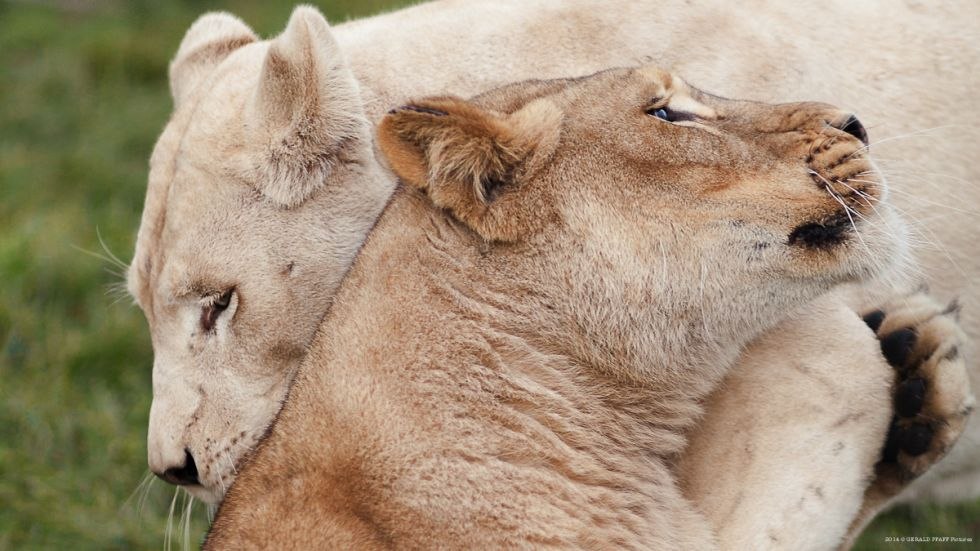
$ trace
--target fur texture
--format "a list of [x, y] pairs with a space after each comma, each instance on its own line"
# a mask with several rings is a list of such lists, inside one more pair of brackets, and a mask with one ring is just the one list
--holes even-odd
[[[698, 420], [700, 402], [734, 363], [741, 345], [771, 327], [774, 314], [805, 303], [836, 284], [875, 275], [879, 255], [890, 255], [902, 245], [872, 222], [844, 232], [832, 247], [815, 247], [787, 239], [795, 229], [843, 209], [807, 172], [832, 157], [841, 171], [876, 179], [858, 140], [827, 122], [841, 118], [841, 111], [823, 104], [761, 105], [708, 97], [662, 70], [609, 70], [585, 79], [569, 80], [543, 94], [532, 84], [518, 109], [499, 112], [492, 92], [472, 102], [451, 98], [418, 101], [387, 116], [379, 128], [378, 142], [407, 186], [388, 205], [347, 278], [270, 434], [238, 478], [219, 511], [205, 548], [334, 548], [355, 542], [367, 548], [529, 548], [534, 546], [707, 549], [717, 545], [709, 525], [681, 494], [668, 465], [684, 449], [684, 433]], [[706, 116], [672, 124], [651, 114], [662, 108], [686, 114], [690, 105]], [[756, 248], [760, 240], [770, 246], [752, 263], [720, 252]], [[886, 202], [861, 212], [870, 220], [890, 216]], [[474, 192], [473, 185], [497, 179], [497, 196]], [[882, 185], [863, 187], [868, 196], [882, 197]], [[518, 84], [501, 94], [511, 107]], [[833, 148], [814, 148], [828, 138], [837, 142]]]
[[[270, 159], [311, 159], [299, 154], [306, 139], [291, 135], [282, 122], [262, 130], [262, 141], [240, 130], [250, 124], [242, 114], [252, 109], [270, 44], [257, 42], [244, 24], [226, 13], [206, 16], [187, 33], [170, 71], [176, 111], [154, 150], [143, 221], [130, 274], [130, 288], [147, 315], [154, 341], [154, 399], [148, 442], [150, 466], [158, 471], [184, 464], [186, 450], [196, 458], [203, 486], [191, 490], [206, 501], [216, 502], [234, 477], [234, 467], [266, 429], [342, 276], [392, 188], [392, 179], [377, 165], [366, 134], [358, 129], [309, 164], [276, 169]], [[758, 99], [823, 97], [855, 109], [872, 130], [872, 137], [914, 136], [874, 145], [897, 189], [896, 203], [917, 218], [930, 213], [954, 189], [960, 204], [976, 205], [975, 168], [959, 161], [979, 125], [972, 109], [956, 109], [963, 126], [948, 128], [949, 106], [969, 105], [976, 52], [967, 46], [973, 3], [925, 10], [912, 3], [884, 8], [836, 1], [818, 6], [755, 6], [656, 4], [525, 1], [519, 2], [438, 2], [333, 28], [343, 54], [337, 51], [312, 11], [301, 11], [280, 43], [302, 44], [301, 36], [317, 38], [309, 52], [318, 80], [332, 86], [303, 88], [305, 94], [330, 94], [322, 123], [313, 133], [319, 145], [356, 127], [346, 116], [363, 117], [363, 125], [414, 94], [451, 92], [466, 95], [512, 80], [570, 75], [651, 59], [676, 67], [716, 93]], [[923, 219], [921, 258], [936, 291], [963, 295], [965, 327], [972, 338], [979, 334], [975, 306], [978, 260], [969, 253], [977, 237], [969, 207]], [[974, 496], [980, 485], [975, 427], [949, 458], [906, 496]], [[200, 332], [201, 311], [230, 288], [236, 292], [212, 332]], [[869, 307], [890, 291], [862, 289], [850, 303]], [[304, 166], [319, 170], [322, 182], [304, 176]], [[959, 139], [915, 138], [934, 133]], [[349, 78], [343, 57], [348, 58], [355, 78]], [[831, 471], [812, 474], [826, 480]]]

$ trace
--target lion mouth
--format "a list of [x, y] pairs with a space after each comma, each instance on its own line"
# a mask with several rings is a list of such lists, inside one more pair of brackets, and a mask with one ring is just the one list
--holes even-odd
[[855, 229], [851, 218], [844, 212], [838, 212], [822, 219], [802, 224], [796, 227], [789, 236], [788, 244], [813, 249], [825, 249], [834, 247], [844, 242], [848, 234]]

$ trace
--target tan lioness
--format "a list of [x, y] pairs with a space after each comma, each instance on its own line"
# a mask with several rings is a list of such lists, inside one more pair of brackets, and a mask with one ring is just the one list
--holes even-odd
[[[490, 85], [521, 78], [576, 74], [653, 57], [678, 66], [719, 92], [754, 97], [843, 97], [871, 122], [890, 121], [879, 136], [946, 123], [947, 111], [937, 106], [967, 104], [970, 94], [950, 85], [952, 77], [928, 72], [936, 66], [925, 51], [969, 67], [972, 50], [937, 44], [926, 50], [916, 45], [930, 36], [956, 36], [957, 25], [971, 18], [946, 19], [938, 9], [920, 15], [907, 5], [886, 10], [827, 4], [781, 12], [770, 6], [731, 14], [729, 6], [613, 3], [488, 2], [484, 3], [436, 3], [336, 28], [340, 51], [326, 26], [304, 35], [304, 17], [320, 17], [302, 9], [278, 44], [260, 42], [242, 22], [228, 15], [205, 16], [187, 34], [171, 70], [176, 112], [154, 151], [145, 214], [130, 275], [131, 290], [147, 314], [154, 340], [154, 400], [149, 433], [150, 468], [212, 503], [219, 500], [242, 458], [270, 423], [339, 281], [390, 192], [393, 180], [376, 164], [366, 131], [370, 121], [406, 95], [445, 90], [467, 95]], [[976, 191], [959, 183], [973, 177], [967, 165], [950, 165], [958, 143], [944, 143], [937, 154], [915, 141], [876, 145], [888, 157], [898, 157], [937, 179], [928, 185]], [[928, 227], [927, 238], [948, 243], [959, 267], [937, 283], [958, 291], [976, 267], [976, 256], [961, 257], [972, 240], [969, 213], [951, 212], [947, 224]], [[280, 81], [261, 78], [270, 50], [287, 51], [304, 36], [313, 41], [311, 54], [329, 71], [286, 73]], [[881, 59], [855, 59], [847, 54], [864, 34], [863, 16], [884, 28], [915, 18], [915, 37], [894, 33], [873, 37], [873, 51], [889, 51], [902, 70], [884, 71]], [[964, 451], [952, 482], [930, 487], [944, 494], [970, 493], [973, 457]], [[745, 25], [782, 29], [792, 39], [750, 48], [732, 47], [749, 42]], [[935, 199], [914, 200], [904, 193], [896, 198], [905, 210], [935, 210]], [[943, 270], [946, 250], [925, 251], [928, 269]], [[856, 343], [839, 338], [837, 351], [826, 346], [828, 358], [847, 357]], [[792, 346], [775, 334], [769, 344], [779, 351]], [[825, 11], [844, 14], [849, 25], [819, 15]], [[710, 31], [689, 33], [685, 20]], [[969, 123], [974, 111], [962, 108], [957, 114]], [[803, 72], [779, 77], [781, 66]], [[956, 12], [964, 15], [977, 8], [969, 3]], [[825, 336], [833, 325], [809, 329]], [[342, 60], [349, 56], [356, 84]], [[974, 78], [970, 71], [961, 71], [956, 79]], [[865, 369], [866, 361], [855, 360], [853, 369]]]
[[[683, 433], [698, 419], [699, 403], [735, 362], [739, 349], [771, 326], [784, 310], [804, 304], [837, 284], [874, 276], [903, 245], [887, 229], [893, 215], [880, 178], [865, 154], [859, 124], [847, 112], [819, 103], [771, 105], [720, 99], [700, 92], [670, 73], [645, 67], [606, 71], [587, 78], [518, 84], [469, 101], [448, 97], [417, 101], [393, 111], [381, 122], [377, 140], [405, 187], [395, 194], [345, 279], [271, 432], [239, 476], [218, 513], [205, 549], [563, 548], [710, 549], [717, 544], [707, 522], [680, 493], [667, 463], [683, 449]], [[850, 212], [863, 218], [853, 225], [838, 222]]]

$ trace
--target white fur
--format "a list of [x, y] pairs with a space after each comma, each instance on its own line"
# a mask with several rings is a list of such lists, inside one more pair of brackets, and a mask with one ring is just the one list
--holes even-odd
[[[876, 139], [924, 131], [921, 138], [898, 139], [875, 146], [875, 153], [895, 169], [896, 204], [920, 218], [951, 202], [958, 208], [921, 221], [926, 244], [918, 250], [936, 291], [963, 294], [967, 329], [974, 338], [980, 333], [975, 303], [980, 260], [970, 253], [976, 240], [977, 169], [967, 161], [980, 120], [972, 105], [977, 51], [958, 45], [971, 37], [974, 3], [920, 10], [913, 4], [833, 2], [811, 5], [736, 6], [717, 1], [692, 6], [671, 0], [642, 6], [629, 2], [439, 2], [335, 27], [333, 31], [350, 64], [368, 121], [413, 96], [431, 93], [471, 94], [513, 80], [574, 75], [651, 59], [674, 68], [700, 87], [724, 95], [768, 100], [823, 99], [854, 108]], [[149, 449], [151, 465], [158, 469], [181, 459], [184, 447], [204, 448], [206, 437], [221, 440], [220, 450], [242, 429], [253, 442], [281, 399], [296, 362], [268, 359], [263, 353], [283, 335], [300, 348], [307, 343], [340, 278], [392, 186], [364, 145], [340, 153], [348, 160], [332, 166], [323, 183], [298, 178], [295, 190], [268, 168], [255, 146], [276, 146], [276, 134], [257, 144], [251, 135], [226, 132], [243, 124], [235, 110], [250, 106], [269, 44], [257, 43], [183, 72], [172, 70], [177, 111], [154, 152], [146, 209], [131, 274], [131, 287], [148, 313], [156, 352]], [[227, 335], [227, 348], [193, 342], [188, 324], [198, 316], [199, 302], [175, 297], [171, 290], [180, 274], [231, 275], [252, 285], [241, 287], [257, 318]], [[914, 488], [918, 495], [946, 498], [974, 496], [980, 489], [978, 428], [978, 423], [944, 463]], [[246, 26], [227, 15], [215, 15], [192, 28], [174, 61], [175, 68], [194, 45], [229, 36], [249, 38]], [[219, 478], [231, 482], [231, 464], [248, 448], [236, 443], [211, 466], [217, 473], [205, 495], [213, 499], [221, 493]], [[243, 180], [273, 200], [236, 210], [249, 189], [239, 185]], [[280, 272], [297, 258], [299, 271], [283, 286]], [[357, 111], [346, 94], [337, 113], [342, 118]], [[343, 59], [324, 69], [328, 77], [345, 74]], [[264, 405], [243, 410], [232, 404], [261, 397]], [[336, 55], [329, 40], [321, 40], [323, 54]], [[955, 118], [960, 126], [931, 131]], [[238, 419], [240, 426], [230, 430], [224, 419]], [[244, 243], [250, 256], [262, 260], [242, 260]], [[139, 274], [148, 259], [155, 269]], [[194, 414], [204, 419], [189, 429]]]

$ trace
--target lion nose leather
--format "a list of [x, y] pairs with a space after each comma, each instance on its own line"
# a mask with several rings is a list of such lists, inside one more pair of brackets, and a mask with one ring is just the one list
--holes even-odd
[[168, 483], [180, 486], [199, 485], [198, 472], [195, 461], [189, 450], [185, 449], [185, 459], [183, 465], [170, 467], [161, 472], [154, 472], [154, 474]]
[[861, 141], [865, 145], [869, 145], [869, 141], [868, 134], [865, 128], [858, 118], [855, 115], [851, 114], [846, 117], [842, 118], [841, 122], [833, 125], [836, 128], [853, 136]]

